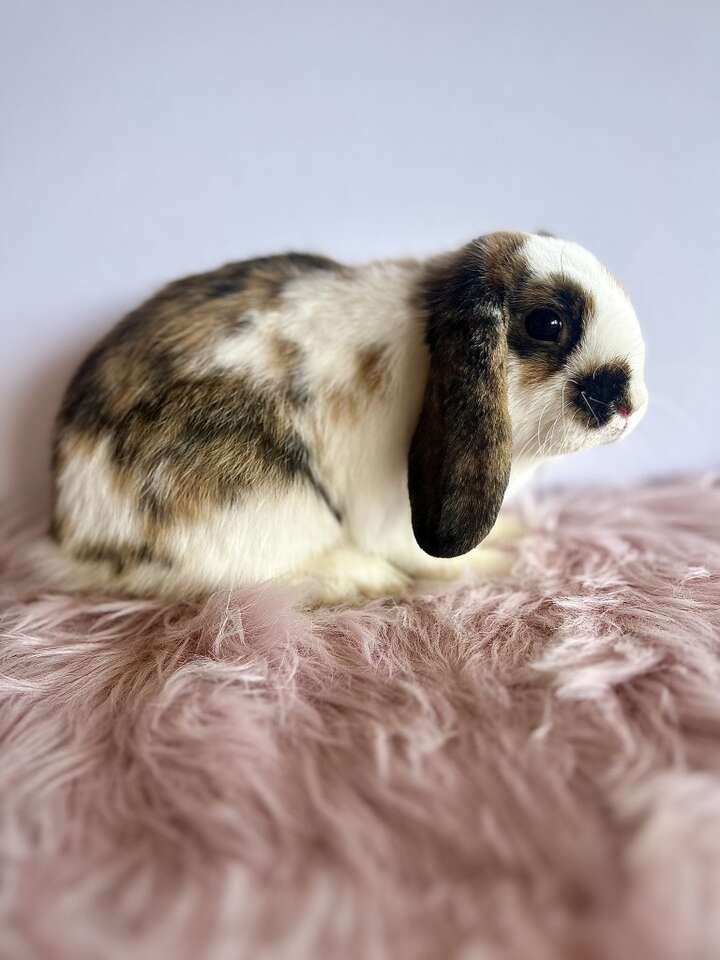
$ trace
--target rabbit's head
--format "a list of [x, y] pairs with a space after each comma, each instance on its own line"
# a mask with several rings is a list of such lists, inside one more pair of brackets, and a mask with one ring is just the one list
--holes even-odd
[[512, 463], [556, 456], [613, 441], [629, 434], [648, 407], [644, 378], [644, 344], [637, 318], [626, 292], [605, 267], [581, 246], [546, 235], [498, 233], [476, 239], [457, 253], [431, 260], [421, 286], [421, 304], [431, 362], [423, 405], [410, 450], [408, 476], [414, 533], [423, 550], [438, 557], [464, 554], [480, 542], [493, 526], [505, 493]]

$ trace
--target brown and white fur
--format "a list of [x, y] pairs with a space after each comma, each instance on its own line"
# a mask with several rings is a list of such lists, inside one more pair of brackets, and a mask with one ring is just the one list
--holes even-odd
[[422, 262], [402, 260], [347, 266], [317, 255], [289, 254], [246, 261], [172, 283], [124, 319], [84, 361], [68, 388], [57, 421], [53, 453], [54, 505], [50, 536], [38, 554], [48, 580], [73, 588], [184, 596], [276, 579], [307, 582], [310, 602], [325, 603], [400, 592], [412, 578], [443, 578], [495, 567], [498, 554], [480, 543], [492, 531], [504, 498], [524, 483], [543, 459], [615, 440], [631, 431], [645, 411], [644, 346], [635, 314], [625, 291], [592, 255], [577, 245], [544, 235], [500, 233], [482, 237], [453, 253]]

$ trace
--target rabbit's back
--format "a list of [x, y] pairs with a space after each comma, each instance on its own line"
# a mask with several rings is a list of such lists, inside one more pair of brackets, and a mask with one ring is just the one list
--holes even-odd
[[200, 581], [202, 586], [266, 579], [301, 561], [309, 545], [320, 548], [338, 538], [357, 445], [373, 407], [389, 400], [410, 311], [412, 263], [351, 268], [324, 257], [295, 253], [235, 263], [172, 283], [122, 320], [85, 359], [68, 387], [56, 424], [53, 456], [54, 492], [52, 539], [96, 582], [150, 593]]

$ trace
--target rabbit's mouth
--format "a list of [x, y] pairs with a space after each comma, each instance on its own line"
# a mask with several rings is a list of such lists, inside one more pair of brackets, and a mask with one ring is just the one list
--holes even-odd
[[625, 438], [633, 431], [644, 415], [647, 408], [647, 394], [643, 391], [642, 398], [613, 402], [611, 406], [603, 407], [590, 396], [568, 399], [566, 390], [566, 397], [558, 403], [548, 405], [534, 426], [526, 422], [517, 430], [513, 446], [513, 460], [519, 461], [561, 456], [612, 443]]

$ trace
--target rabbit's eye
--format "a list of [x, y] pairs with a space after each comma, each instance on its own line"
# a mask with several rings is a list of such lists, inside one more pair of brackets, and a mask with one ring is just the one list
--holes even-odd
[[534, 339], [541, 341], [558, 342], [563, 328], [563, 321], [555, 311], [547, 308], [539, 308], [529, 313], [525, 319], [525, 325], [528, 335]]

